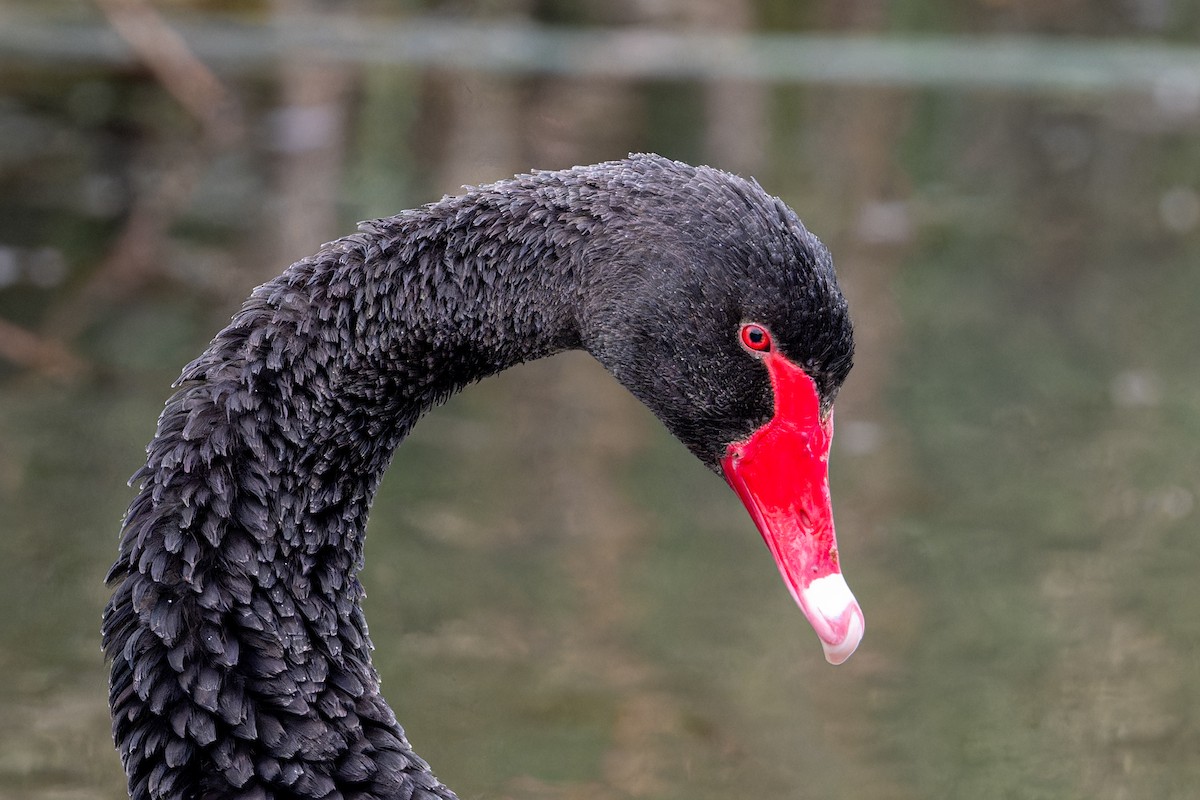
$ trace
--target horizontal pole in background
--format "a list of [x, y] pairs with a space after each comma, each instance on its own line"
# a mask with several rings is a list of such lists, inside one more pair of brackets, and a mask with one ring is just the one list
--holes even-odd
[[[219, 71], [264, 67], [286, 52], [309, 49], [323, 58], [361, 64], [479, 70], [496, 73], [595, 76], [629, 79], [728, 79], [785, 83], [904, 87], [933, 87], [1093, 93], [1150, 92], [1200, 104], [1200, 48], [1148, 41], [1012, 36], [977, 37], [899, 36], [764, 33], [750, 34], [635, 28], [561, 28], [507, 21], [479, 22], [422, 16], [396, 20], [346, 16], [285, 18], [258, 22], [226, 17], [173, 15], [166, 18], [200, 58]], [[0, 11], [0, 65], [24, 62], [131, 64], [133, 53], [103, 21], [59, 21]]]

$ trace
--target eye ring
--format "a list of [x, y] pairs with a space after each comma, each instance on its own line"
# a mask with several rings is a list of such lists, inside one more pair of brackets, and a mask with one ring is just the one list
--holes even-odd
[[764, 326], [754, 323], [746, 323], [740, 327], [740, 339], [743, 347], [754, 353], [766, 353], [772, 350], [772, 342], [770, 333]]

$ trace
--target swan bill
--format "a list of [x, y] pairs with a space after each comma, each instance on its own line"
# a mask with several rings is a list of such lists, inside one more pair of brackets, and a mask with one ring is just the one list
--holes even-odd
[[844, 662], [856, 649], [866, 628], [863, 613], [841, 573], [834, 526], [828, 478], [828, 461], [833, 432], [832, 412], [823, 415], [816, 385], [803, 369], [776, 351], [763, 357], [775, 395], [775, 415], [745, 440], [730, 444], [721, 463], [726, 479], [743, 502], [768, 547], [791, 594], [821, 640], [827, 661], [834, 665]]

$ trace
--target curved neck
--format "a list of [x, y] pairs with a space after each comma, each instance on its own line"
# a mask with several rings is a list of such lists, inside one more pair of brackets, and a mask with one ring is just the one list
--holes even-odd
[[[468, 384], [522, 362], [579, 346], [575, 301], [583, 257], [583, 239], [545, 221], [556, 209], [544, 202], [519, 210], [513, 196], [478, 192], [394, 217], [363, 224], [359, 233], [331, 243], [256, 290], [233, 321], [183, 373], [181, 394], [212, 396], [238, 418], [237, 428], [250, 446], [246, 457], [264, 464], [285, 494], [274, 493], [270, 501], [279, 516], [272, 524], [287, 542], [299, 517], [365, 510], [395, 448], [422, 414]], [[308, 541], [344, 526], [311, 525], [302, 535]], [[361, 525], [335, 534], [361, 534]]]
[[232, 322], [184, 372], [178, 389], [163, 411], [123, 532], [119, 559], [108, 577], [117, 587], [104, 616], [104, 648], [113, 662], [110, 695], [117, 740], [133, 797], [323, 797], [336, 789], [346, 796], [409, 796], [417, 787], [439, 797], [454, 797], [415, 755], [377, 689], [357, 583], [368, 507], [392, 452], [422, 413], [465, 385], [513, 364], [580, 345], [577, 301], [592, 218], [561, 182], [532, 178], [526, 187], [487, 188], [362, 227], [359, 233], [332, 243], [257, 290]]

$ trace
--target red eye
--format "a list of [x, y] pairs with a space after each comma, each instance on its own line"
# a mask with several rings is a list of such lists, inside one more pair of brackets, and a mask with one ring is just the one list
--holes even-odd
[[741, 326], [740, 335], [742, 343], [747, 349], [756, 352], [766, 352], [770, 351], [772, 346], [769, 332], [762, 326], [755, 324], [745, 324]]

